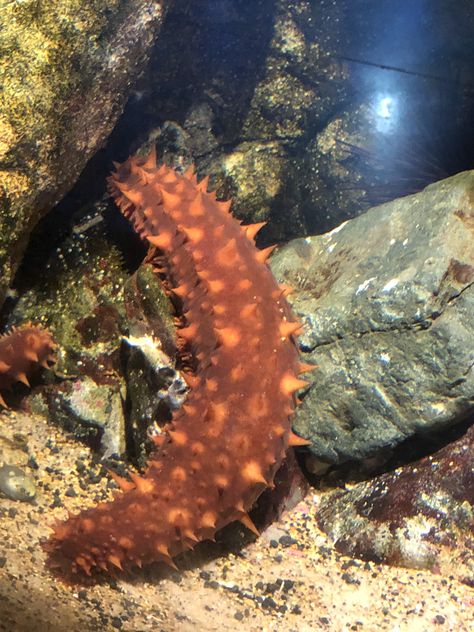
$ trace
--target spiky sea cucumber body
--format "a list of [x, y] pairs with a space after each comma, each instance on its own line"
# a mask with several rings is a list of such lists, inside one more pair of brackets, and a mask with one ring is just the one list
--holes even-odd
[[[15, 327], [10, 331], [0, 336], [0, 391], [9, 390], [16, 381], [29, 386], [28, 376], [41, 367], [49, 368], [54, 361], [54, 351], [56, 346], [49, 332], [41, 327], [29, 323], [19, 327]], [[0, 406], [6, 406], [2, 396], [0, 394]]]
[[164, 165], [157, 169], [155, 157], [152, 153], [147, 159], [134, 157], [119, 166], [109, 180], [110, 189], [119, 207], [140, 235], [166, 256], [166, 273], [169, 284], [182, 301], [185, 326], [178, 333], [191, 349], [199, 365], [196, 373], [187, 377], [191, 387], [186, 404], [175, 414], [165, 440], [153, 453], [142, 476], [131, 475], [132, 482], [117, 479], [124, 493], [112, 501], [82, 512], [57, 526], [48, 546], [53, 564], [59, 565], [63, 571], [91, 575], [116, 567], [122, 568], [158, 561], [171, 563], [171, 558], [199, 541], [213, 537], [215, 532], [236, 519], [253, 528], [247, 513], [266, 486], [270, 485], [292, 439], [289, 419], [294, 407], [294, 392], [305, 383], [296, 377], [301, 370], [293, 337], [300, 324], [292, 322], [283, 290], [276, 282], [264, 261], [270, 252], [256, 250], [253, 237], [261, 225], [242, 226], [229, 212], [230, 202], [217, 202], [214, 193], [206, 193], [207, 179], [198, 184], [191, 170], [182, 175]]

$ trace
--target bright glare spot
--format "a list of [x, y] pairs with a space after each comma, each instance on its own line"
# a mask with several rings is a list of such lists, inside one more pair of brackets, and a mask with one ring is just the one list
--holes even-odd
[[378, 93], [380, 94], [375, 95], [373, 108], [376, 116], [376, 124], [377, 130], [383, 133], [388, 133], [393, 132], [395, 126], [396, 126], [399, 113], [398, 111], [399, 105], [397, 97]]
[[386, 119], [390, 118], [393, 114], [394, 100], [390, 97], [387, 96], [380, 98], [377, 110], [377, 114], [381, 117]]

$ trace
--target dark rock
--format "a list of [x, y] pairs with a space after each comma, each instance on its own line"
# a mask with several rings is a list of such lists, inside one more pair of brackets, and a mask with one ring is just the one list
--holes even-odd
[[318, 514], [318, 522], [322, 529], [330, 535], [339, 551], [347, 555], [359, 557], [363, 559], [417, 568], [427, 568], [456, 578], [474, 586], [474, 426], [471, 426], [464, 436], [417, 462], [358, 484], [348, 491], [344, 490], [334, 492], [323, 497]]
[[232, 197], [234, 214], [246, 221], [272, 220], [259, 237], [264, 241], [279, 240], [305, 232], [300, 195], [294, 195], [308, 174], [302, 168], [301, 157], [305, 155], [309, 129], [320, 129], [340, 108], [345, 96], [347, 72], [331, 56], [339, 39], [339, 31], [334, 26], [341, 17], [340, 9], [332, 2], [311, 3], [306, 0], [259, 0], [250, 4], [244, 0], [213, 2], [211, 10], [203, 11], [200, 5], [192, 2], [177, 3], [170, 9], [151, 64], [151, 77], [143, 82], [145, 94], [151, 84], [156, 87], [150, 96], [148, 110], [155, 113], [156, 126], [151, 135], [157, 142], [158, 153], [167, 163], [179, 168], [195, 161], [200, 175], [210, 175], [211, 185], [224, 198]]
[[[285, 459], [275, 475], [274, 488], [265, 490], [259, 498], [257, 502], [257, 506], [252, 511], [252, 519], [257, 524], [260, 529], [277, 521], [284, 511], [290, 510], [296, 506], [306, 495], [309, 489], [309, 483], [298, 463], [297, 459], [293, 450], [288, 450], [287, 455]], [[273, 546], [271, 542], [269, 546]]]
[[311, 382], [296, 413], [295, 430], [313, 442], [309, 449], [321, 461], [338, 464], [348, 460], [360, 460], [388, 450], [415, 435], [434, 432], [451, 427], [463, 419], [473, 409], [474, 377], [472, 370], [474, 313], [474, 239], [474, 172], [465, 172], [427, 187], [423, 192], [382, 205], [324, 235], [295, 240], [279, 251], [271, 260], [271, 268], [278, 279], [296, 287], [296, 294], [290, 297], [294, 310], [305, 323], [305, 332], [299, 340], [306, 359], [319, 367], [309, 376]]

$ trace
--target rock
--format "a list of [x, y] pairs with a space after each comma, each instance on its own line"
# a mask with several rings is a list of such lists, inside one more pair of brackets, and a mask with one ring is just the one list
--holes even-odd
[[[65, 381], [58, 387], [49, 389], [46, 394], [49, 418], [67, 430], [73, 432], [76, 438], [86, 441], [97, 449], [106, 457], [123, 454], [126, 450], [125, 437], [125, 424], [122, 399], [118, 384], [99, 384], [86, 375], [72, 381]], [[37, 404], [33, 410], [40, 410]]]
[[200, 6], [192, 2], [177, 3], [171, 8], [151, 65], [151, 76], [143, 81], [144, 94], [151, 85], [155, 86], [147, 111], [156, 112], [157, 127], [150, 135], [156, 138], [159, 157], [174, 166], [184, 167], [194, 160], [200, 176], [209, 175], [211, 184], [222, 198], [233, 197], [233, 212], [246, 222], [272, 220], [259, 237], [262, 242], [280, 240], [306, 232], [302, 216], [301, 201], [295, 191], [309, 176], [302, 168], [301, 156], [305, 155], [308, 129], [320, 129], [344, 102], [346, 73], [331, 55], [340, 33], [334, 27], [340, 17], [340, 9], [332, 2], [322, 2], [315, 6], [306, 0], [282, 1], [263, 0], [250, 4], [244, 0], [213, 4], [211, 11], [202, 11]]
[[348, 491], [343, 490], [332, 493], [323, 498], [318, 513], [318, 524], [335, 542], [336, 548], [345, 555], [360, 557], [367, 560], [417, 568], [428, 568], [474, 586], [474, 424], [462, 437], [431, 455], [411, 464], [356, 485]]
[[20, 261], [31, 231], [40, 218], [59, 200], [72, 185], [90, 157], [101, 147], [122, 111], [132, 80], [142, 70], [163, 15], [162, 3], [146, 0], [133, 0], [124, 4], [112, 0], [81, 3], [74, 0], [61, 0], [52, 4], [33, 1], [14, 2], [0, 0], [0, 82], [2, 86], [0, 126], [0, 304]]
[[124, 339], [125, 345], [125, 371], [127, 387], [127, 402], [128, 406], [127, 425], [127, 432], [129, 439], [129, 456], [137, 462], [143, 468], [152, 447], [151, 438], [154, 434], [160, 434], [164, 421], [170, 421], [170, 412], [180, 408], [186, 398], [187, 386], [184, 380], [176, 370], [172, 361], [162, 350], [160, 340], [148, 335], [137, 337], [131, 336]]
[[456, 424], [472, 411], [474, 387], [473, 363], [474, 291], [474, 172], [464, 172], [428, 187], [422, 192], [376, 207], [324, 235], [295, 240], [284, 247], [272, 258], [271, 267], [277, 278], [297, 288], [291, 304], [305, 324], [305, 332], [299, 341], [308, 361], [318, 365], [296, 414], [295, 431], [312, 441], [310, 449], [319, 460], [335, 464], [350, 460], [360, 460], [388, 450], [415, 435], [435, 432]]
[[33, 501], [36, 495], [36, 487], [34, 479], [21, 468], [14, 465], [4, 465], [0, 467], [0, 493], [11, 499], [25, 502], [29, 502]]

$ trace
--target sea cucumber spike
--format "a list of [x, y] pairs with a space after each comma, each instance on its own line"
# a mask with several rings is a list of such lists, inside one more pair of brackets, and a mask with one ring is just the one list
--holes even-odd
[[281, 295], [285, 296], [285, 297], [293, 293], [294, 292], [294, 288], [291, 286], [287, 284], [280, 283], [279, 286], [279, 287], [281, 290]]
[[215, 293], [219, 293], [223, 291], [226, 287], [224, 281], [220, 280], [221, 279], [217, 279], [213, 280], [209, 280], [208, 283], [208, 287], [210, 291], [211, 292], [215, 294]]
[[182, 539], [181, 542], [181, 546], [182, 546], [184, 550], [190, 550], [194, 549], [194, 544], [190, 542], [188, 542], [184, 539]]
[[184, 431], [180, 430], [169, 430], [168, 433], [171, 438], [176, 445], [183, 446], [187, 444], [188, 438], [187, 434]]
[[178, 330], [179, 335], [187, 341], [191, 341], [195, 339], [199, 332], [198, 324], [195, 322], [190, 325], [182, 328]]
[[201, 217], [205, 214], [205, 210], [204, 197], [202, 191], [199, 189], [193, 199], [189, 205], [189, 215], [196, 218]]
[[25, 357], [32, 362], [33, 362], [37, 363], [39, 360], [38, 354], [32, 349], [28, 349], [23, 353], [25, 353]]
[[258, 537], [260, 536], [260, 532], [259, 531], [247, 513], [242, 514], [244, 515], [239, 516], [238, 520]]
[[119, 558], [117, 554], [110, 553], [112, 554], [109, 554], [108, 559], [113, 565], [122, 571], [123, 571], [123, 568], [120, 557]]
[[201, 241], [204, 237], [204, 232], [202, 228], [196, 227], [186, 228], [185, 231], [186, 235], [189, 240], [195, 244]]
[[143, 207], [144, 197], [142, 190], [134, 188], [130, 188], [128, 191], [124, 191], [123, 194], [126, 199], [133, 204], [136, 209]]
[[183, 285], [172, 288], [172, 290], [177, 296], [181, 298], [186, 298], [184, 297], [188, 296], [191, 291], [191, 288], [186, 284], [181, 284]]
[[200, 526], [206, 528], [215, 528], [217, 519], [217, 516], [214, 512], [210, 511], [206, 511], [201, 517], [200, 522]]
[[220, 264], [225, 265], [233, 265], [238, 257], [237, 244], [236, 238], [232, 237], [221, 249], [218, 254], [218, 260]]
[[181, 203], [182, 199], [180, 195], [174, 192], [169, 191], [164, 187], [160, 187], [161, 197], [162, 195], [163, 203], [164, 207], [171, 211], [178, 209]]
[[230, 199], [228, 200], [218, 202], [218, 208], [226, 215], [228, 215], [230, 211], [232, 202]]
[[142, 167], [148, 170], [155, 170], [157, 165], [156, 146], [153, 144], [148, 155], [142, 165]]
[[251, 317], [255, 315], [255, 313], [257, 310], [257, 303], [249, 303], [243, 307], [240, 311], [240, 316], [243, 321], [245, 321]]
[[129, 475], [138, 492], [143, 493], [149, 493], [154, 489], [154, 485], [152, 480], [143, 477], [133, 472], [129, 472]]
[[195, 388], [199, 385], [201, 381], [199, 377], [199, 376], [185, 372], [181, 374], [187, 385], [191, 388]]
[[1, 394], [0, 395], [0, 406], [2, 406], [4, 408], [8, 409], [8, 406], [4, 400]]
[[25, 386], [30, 387], [30, 384], [25, 373], [23, 372], [19, 372], [12, 376], [16, 379], [15, 380], [20, 382], [24, 384]]
[[177, 566], [173, 560], [170, 556], [160, 556], [160, 561], [164, 563], [174, 570], [177, 571], [179, 570]]
[[279, 326], [279, 334], [284, 338], [288, 337], [295, 334], [301, 333], [302, 329], [301, 323], [297, 321], [296, 322], [282, 321]]
[[280, 384], [281, 392], [286, 395], [292, 394], [302, 388], [308, 386], [309, 382], [299, 379], [290, 373], [286, 373], [282, 378]]
[[195, 171], [195, 169], [194, 164], [191, 163], [185, 171], [183, 175], [186, 178], [190, 180], [193, 178]]
[[315, 365], [307, 363], [300, 363], [299, 362], [297, 372], [298, 370], [298, 374], [303, 374], [303, 373], [312, 371], [318, 368], [318, 365]]
[[127, 193], [132, 190], [132, 187], [128, 184], [117, 179], [114, 179], [114, 183], [113, 184], [124, 196], [128, 198]]
[[292, 447], [301, 446], [306, 446], [311, 445], [311, 441], [310, 441], [299, 436], [290, 431], [289, 435], [288, 436], [288, 445]]
[[268, 483], [262, 473], [260, 465], [255, 461], [249, 461], [243, 466], [242, 471], [242, 475], [247, 482], [256, 483], [263, 483], [265, 486]]
[[156, 551], [162, 555], [166, 557], [170, 557], [170, 554], [169, 549], [167, 545], [163, 543], [159, 543], [155, 545], [155, 547]]
[[51, 364], [53, 364], [57, 361], [54, 355], [51, 354], [46, 357], [42, 359], [39, 360], [38, 363], [41, 367], [47, 369], [51, 368]]
[[253, 223], [254, 224], [243, 225], [242, 228], [249, 239], [254, 240], [255, 237], [262, 227], [264, 226], [269, 222], [264, 221], [263, 222]]
[[259, 263], [265, 263], [270, 255], [277, 246], [276, 244], [261, 250], [256, 251], [256, 258]]
[[89, 576], [91, 575], [91, 564], [86, 561], [83, 557], [79, 556], [76, 559], [76, 564], [81, 567], [84, 572]]
[[0, 360], [0, 373], [4, 373], [8, 371], [11, 367], [11, 365], [6, 363], [5, 362]]
[[220, 225], [217, 225], [213, 230], [213, 235], [217, 238], [221, 239], [224, 233], [225, 227], [224, 223]]
[[209, 181], [209, 176], [207, 175], [199, 182], [198, 182], [197, 186], [199, 189], [201, 191], [206, 194]]
[[173, 241], [173, 235], [169, 232], [164, 232], [158, 235], [147, 235], [146, 238], [152, 245], [162, 250], [167, 250], [171, 248]]
[[108, 473], [115, 482], [123, 492], [125, 492], [135, 488], [135, 484], [118, 475], [114, 470], [108, 469]]
[[188, 539], [196, 543], [199, 542], [199, 539], [194, 532], [190, 529], [184, 529], [183, 532], [183, 536], [184, 536]]
[[216, 326], [215, 331], [219, 337], [221, 344], [227, 347], [231, 348], [235, 348], [239, 343], [241, 339], [241, 334], [237, 328], [230, 327], [218, 328]]

